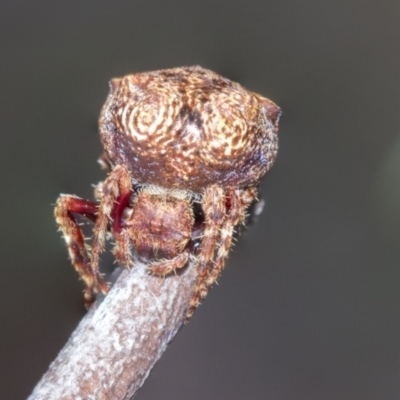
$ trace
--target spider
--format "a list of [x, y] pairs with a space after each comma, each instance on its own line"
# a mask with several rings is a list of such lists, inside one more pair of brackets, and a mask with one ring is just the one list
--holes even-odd
[[[87, 308], [91, 305], [97, 292], [106, 294], [109, 288], [99, 272], [99, 258], [104, 248], [107, 234], [111, 234], [115, 240], [113, 251], [117, 262], [128, 267], [133, 266], [133, 247], [138, 257], [149, 259], [150, 272], [161, 277], [181, 269], [193, 258], [198, 272], [186, 318], [187, 322], [223, 269], [231, 245], [235, 227], [244, 222], [247, 209], [257, 198], [259, 181], [274, 164], [278, 149], [277, 132], [281, 109], [271, 101], [209, 70], [194, 66], [134, 74], [111, 80], [109, 95], [102, 109], [99, 121], [100, 136], [104, 150], [100, 162], [109, 172], [107, 178], [95, 187], [95, 202], [69, 195], [60, 195], [55, 206], [55, 217], [64, 236], [72, 263], [85, 284], [84, 297]], [[86, 246], [83, 233], [74, 214], [83, 216], [95, 222], [91, 249]]]

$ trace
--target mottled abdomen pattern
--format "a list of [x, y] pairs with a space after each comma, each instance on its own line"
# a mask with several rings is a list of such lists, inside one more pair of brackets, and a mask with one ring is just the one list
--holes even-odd
[[134, 182], [144, 182], [169, 188], [176, 188], [200, 192], [211, 184], [217, 184], [227, 187], [242, 188], [255, 185], [273, 164], [277, 153], [277, 127], [280, 110], [273, 102], [209, 70], [194, 66], [134, 74], [112, 80], [110, 84], [111, 91], [100, 115], [100, 133], [105, 151], [104, 157], [113, 169], [117, 165], [124, 165], [128, 167]]

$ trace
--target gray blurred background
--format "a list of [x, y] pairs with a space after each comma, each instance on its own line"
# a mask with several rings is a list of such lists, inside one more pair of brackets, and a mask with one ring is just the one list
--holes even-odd
[[179, 0], [84, 1], [71, 0], [67, 2], [2, 0], [0, 7], [0, 178], [1, 182], [0, 381], [0, 399], [25, 399], [83, 316], [82, 286], [67, 257], [67, 251], [54, 222], [52, 206], [60, 192], [92, 198], [92, 185], [105, 178], [96, 161], [101, 151], [97, 130], [97, 118], [108, 91], [108, 79], [129, 73], [198, 63], [274, 100], [283, 110], [278, 161], [261, 186], [266, 206], [257, 223], [246, 231], [234, 249], [223, 275], [187, 327], [181, 330], [136, 397], [140, 399], [268, 399], [275, 400], [400, 399], [400, 4], [398, 0], [374, 0], [187, 1]]

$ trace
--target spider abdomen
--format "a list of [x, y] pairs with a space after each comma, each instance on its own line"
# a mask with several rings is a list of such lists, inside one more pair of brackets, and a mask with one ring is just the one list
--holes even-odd
[[121, 164], [126, 165], [137, 182], [144, 182], [171, 188], [183, 188], [198, 192], [212, 184], [234, 187], [246, 187], [256, 184], [272, 165], [277, 155], [277, 125], [281, 110], [271, 101], [242, 87], [238, 84], [200, 67], [185, 67], [130, 75], [112, 81], [110, 94], [100, 116], [100, 132], [107, 158], [112, 165]]

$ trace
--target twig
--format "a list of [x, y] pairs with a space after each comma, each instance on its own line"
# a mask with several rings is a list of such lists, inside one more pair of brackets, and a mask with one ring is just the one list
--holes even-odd
[[130, 400], [144, 382], [151, 370], [181, 326], [190, 300], [196, 275], [195, 269], [191, 263], [182, 274], [169, 276], [165, 278], [151, 276], [145, 264], [136, 261], [133, 269], [124, 271], [101, 304], [95, 303], [73, 333], [67, 343], [34, 390], [28, 400]]

